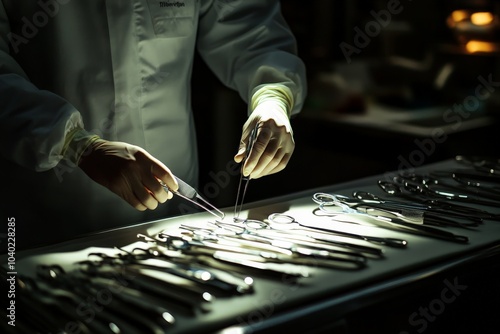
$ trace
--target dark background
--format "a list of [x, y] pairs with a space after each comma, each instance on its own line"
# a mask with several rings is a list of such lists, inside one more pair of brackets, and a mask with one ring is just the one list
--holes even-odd
[[[375, 100], [389, 107], [399, 108], [401, 113], [418, 114], [422, 109], [439, 106], [450, 108], [457, 103], [462, 103], [478, 84], [478, 76], [493, 76], [494, 81], [500, 81], [497, 52], [470, 55], [459, 50], [460, 41], [446, 23], [447, 18], [454, 9], [462, 9], [498, 13], [499, 1], [437, 1], [433, 0], [401, 1], [402, 12], [392, 16], [387, 26], [380, 31], [360, 53], [351, 55], [352, 62], [348, 63], [340, 46], [343, 41], [353, 46], [356, 35], [355, 26], [363, 30], [367, 22], [374, 21], [373, 10], [377, 13], [387, 9], [388, 1], [344, 0], [281, 0], [283, 13], [297, 39], [300, 56], [306, 64], [308, 79], [308, 95], [305, 106], [300, 115], [292, 119], [296, 149], [285, 171], [250, 182], [246, 202], [258, 200], [377, 174], [401, 168], [402, 161], [410, 161], [420, 149], [414, 141], [425, 142], [426, 136], [398, 130], [396, 125], [381, 129], [365, 125], [354, 125], [335, 121], [337, 115], [363, 115], [370, 100]], [[196, 58], [193, 82], [194, 109], [198, 130], [199, 152], [201, 162], [199, 190], [215, 204], [221, 207], [234, 205], [239, 176], [231, 176], [228, 183], [222, 176], [237, 150], [242, 126], [245, 120], [247, 107], [236, 93], [222, 86], [201, 60]], [[497, 116], [499, 95], [496, 91], [473, 115], [494, 117], [485, 124], [448, 134], [445, 141], [434, 146], [424, 158], [413, 162], [419, 165], [452, 158], [459, 154], [495, 156], [499, 155]], [[325, 81], [323, 76], [334, 75], [339, 67], [343, 70], [343, 78], [357, 84], [341, 88]], [[414, 122], [432, 130], [443, 126], [442, 110], [432, 117]], [[445, 84], [438, 90], [433, 83], [445, 65], [452, 66], [453, 70]], [[422, 70], [402, 67], [393, 62], [396, 57], [427, 64]]]

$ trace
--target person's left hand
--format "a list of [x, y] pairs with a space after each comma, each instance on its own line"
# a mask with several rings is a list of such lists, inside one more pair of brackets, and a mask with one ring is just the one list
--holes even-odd
[[265, 102], [257, 106], [243, 126], [243, 129], [238, 152], [234, 158], [235, 162], [239, 163], [245, 158], [247, 146], [251, 132], [257, 124], [258, 126], [257, 137], [249, 156], [245, 162], [242, 171], [243, 175], [255, 179], [281, 171], [286, 167], [291, 157], [295, 147], [292, 129], [289, 118], [282, 109], [276, 106], [271, 102]]

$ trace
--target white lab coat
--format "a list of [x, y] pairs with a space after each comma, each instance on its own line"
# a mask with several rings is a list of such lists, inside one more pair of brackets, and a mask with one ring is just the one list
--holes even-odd
[[56, 241], [77, 235], [158, 219], [175, 214], [177, 206], [174, 201], [162, 204], [154, 211], [139, 212], [109, 190], [95, 183], [80, 170], [62, 158], [61, 153], [65, 134], [78, 125], [108, 140], [121, 141], [142, 147], [169, 167], [173, 173], [190, 184], [196, 185], [198, 175], [196, 142], [191, 107], [190, 83], [193, 58], [196, 49], [221, 81], [238, 92], [246, 102], [254, 88], [262, 83], [281, 82], [291, 88], [296, 102], [293, 113], [300, 112], [306, 91], [304, 64], [296, 55], [295, 41], [281, 15], [278, 0], [37, 0], [0, 0], [0, 109], [2, 201], [1, 207], [2, 219], [13, 216], [16, 220], [18, 247]]

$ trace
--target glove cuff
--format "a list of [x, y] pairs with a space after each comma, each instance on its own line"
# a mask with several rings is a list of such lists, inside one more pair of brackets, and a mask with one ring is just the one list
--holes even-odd
[[100, 137], [94, 134], [88, 132], [82, 128], [75, 128], [66, 135], [62, 153], [65, 159], [69, 161], [78, 166], [80, 163], [82, 157], [87, 149], [96, 141], [100, 139]]
[[267, 84], [261, 85], [255, 88], [252, 96], [250, 105], [251, 111], [255, 110], [257, 106], [258, 106], [264, 103], [271, 102], [275, 104], [290, 118], [291, 112], [294, 106], [294, 100], [293, 95], [290, 89], [286, 86], [282, 84], [276, 83], [278, 84]]

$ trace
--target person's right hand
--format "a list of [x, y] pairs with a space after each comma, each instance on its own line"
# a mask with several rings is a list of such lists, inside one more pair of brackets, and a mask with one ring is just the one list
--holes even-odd
[[172, 192], [166, 192], [158, 180], [162, 181], [170, 190], [178, 191], [178, 184], [170, 170], [162, 163], [142, 148], [122, 142], [115, 142], [97, 139], [89, 147], [81, 158], [79, 166], [89, 177], [118, 195], [135, 208], [141, 211], [156, 209], [159, 203], [163, 203], [172, 198]]

